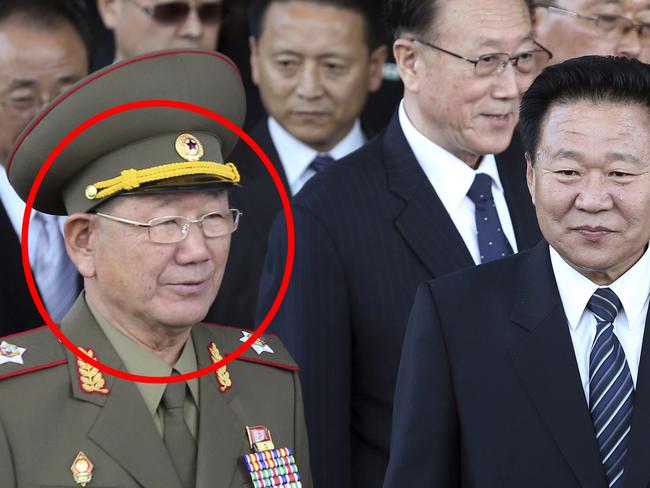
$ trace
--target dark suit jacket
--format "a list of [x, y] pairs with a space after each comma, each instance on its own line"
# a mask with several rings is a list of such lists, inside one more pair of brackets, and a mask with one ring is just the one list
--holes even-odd
[[[607, 484], [588, 407], [579, 374], [568, 325], [551, 266], [547, 243], [542, 242], [531, 251], [422, 285], [418, 291], [405, 338], [396, 392], [390, 462], [384, 488], [409, 486], [426, 487], [547, 488], [605, 488]], [[650, 481], [650, 383], [649, 334], [645, 334], [638, 377], [630, 438], [623, 483], [624, 488], [645, 488]], [[646, 332], [650, 326], [650, 314], [646, 320]]]
[[[391, 417], [395, 383], [404, 331], [417, 286], [423, 282], [475, 264], [462, 239], [409, 147], [395, 115], [386, 130], [362, 148], [310, 180], [292, 201], [296, 235], [294, 271], [286, 298], [271, 327], [279, 335], [301, 367], [313, 473], [316, 486], [359, 487], [369, 488], [381, 486], [388, 461]], [[513, 159], [498, 158], [497, 163], [514, 227], [519, 250], [531, 247], [541, 238], [525, 183], [525, 164], [522, 155]], [[286, 248], [284, 224], [280, 219], [272, 229], [260, 293], [258, 316], [265, 314], [276, 293], [282, 270]]]
[[2, 265], [2, 279], [0, 279], [0, 337], [6, 335], [39, 326], [44, 324], [44, 320], [40, 315], [33, 302], [26, 283], [21, 255], [21, 248], [18, 238], [4, 207], [0, 201], [0, 261]]
[[[261, 161], [245, 142], [240, 141], [229, 158], [241, 170], [242, 188], [235, 188], [230, 191], [230, 206], [243, 212], [238, 229], [232, 236], [229, 258], [222, 283], [217, 296], [205, 320], [209, 322], [252, 328], [254, 323], [258, 286], [266, 254], [268, 237], [273, 220], [276, 214], [281, 211], [281, 200], [271, 177]], [[268, 130], [267, 118], [265, 117], [251, 130], [249, 134], [264, 151], [273, 164], [283, 183], [286, 191], [290, 196], [290, 191], [284, 170]]]

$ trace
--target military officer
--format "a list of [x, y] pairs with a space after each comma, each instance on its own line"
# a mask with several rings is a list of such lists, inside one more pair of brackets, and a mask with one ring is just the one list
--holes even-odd
[[[68, 216], [65, 226], [66, 249], [84, 279], [84, 290], [59, 327], [77, 348], [109, 367], [144, 376], [174, 376], [210, 366], [242, 344], [250, 336], [248, 331], [200, 324], [218, 290], [228, 254], [231, 233], [236, 230], [240, 212], [229, 208], [227, 188], [239, 183], [239, 174], [234, 163], [224, 163], [236, 141], [236, 135], [209, 117], [176, 108], [157, 106], [114, 112], [76, 137], [57, 157], [41, 184], [33, 207], [43, 212]], [[0, 339], [0, 486], [5, 487], [58, 487], [191, 488], [257, 486], [311, 487], [309, 460], [297, 367], [278, 339], [264, 336], [238, 359], [198, 379], [157, 384], [132, 382], [106, 374], [69, 351], [47, 327]], [[83, 80], [53, 102], [20, 136], [6, 165], [10, 182], [25, 201], [43, 162], [67, 133], [95, 115], [122, 104], [144, 100], [172, 100], [204, 107], [240, 125], [246, 108], [240, 74], [230, 60], [214, 52], [187, 50], [159, 52], [113, 65]]]

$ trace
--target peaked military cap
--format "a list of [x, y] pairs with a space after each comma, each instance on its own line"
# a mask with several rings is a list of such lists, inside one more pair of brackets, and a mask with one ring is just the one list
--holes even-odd
[[[74, 139], [55, 160], [43, 180], [35, 200], [34, 208], [42, 212], [61, 215], [89, 211], [112, 196], [124, 193], [174, 191], [203, 188], [207, 185], [235, 185], [239, 183], [239, 174], [234, 163], [223, 163], [237, 142], [237, 135], [216, 121], [197, 113], [170, 107], [147, 107], [121, 112], [97, 123]], [[241, 127], [245, 113], [245, 95], [240, 75], [233, 61], [218, 53], [196, 50], [174, 50], [147, 54], [109, 66], [84, 78], [52, 102], [23, 131], [10, 154], [6, 165], [9, 179], [19, 195], [26, 201], [37, 174], [49, 155], [64, 137], [77, 127], [99, 113], [126, 103], [148, 100], [169, 100], [193, 104], [211, 110]]]

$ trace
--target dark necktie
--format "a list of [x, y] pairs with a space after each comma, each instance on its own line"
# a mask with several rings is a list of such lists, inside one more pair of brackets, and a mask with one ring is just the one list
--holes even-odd
[[[185, 397], [187, 393], [187, 384], [183, 382], [167, 383], [162, 401], [164, 406], [164, 443], [169, 452], [177, 472], [185, 488], [193, 488], [195, 484], [196, 460], [196, 444], [185, 421], [183, 410]], [[178, 375], [175, 370], [173, 375]]]
[[333, 163], [336, 160], [328, 154], [318, 154], [312, 161], [309, 166], [313, 170], [318, 173], [322, 171]]
[[634, 398], [634, 386], [623, 348], [613, 331], [613, 322], [622, 306], [616, 294], [608, 288], [599, 288], [592, 296], [587, 306], [596, 318], [597, 324], [596, 336], [590, 354], [589, 402], [592, 419], [603, 464], [610, 487], [622, 487], [622, 477], [630, 430]]
[[491, 188], [492, 180], [489, 175], [481, 173], [477, 173], [467, 195], [472, 200], [475, 205], [475, 216], [481, 263], [489, 262], [513, 254], [512, 249], [502, 229], [494, 201]]

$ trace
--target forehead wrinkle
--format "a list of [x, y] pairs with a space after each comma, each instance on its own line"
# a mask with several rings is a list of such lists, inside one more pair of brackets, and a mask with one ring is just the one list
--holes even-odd
[[[491, 38], [483, 37], [479, 37], [476, 42], [476, 45], [480, 48], [487, 47], [496, 49], [500, 49], [500, 47], [503, 43], [503, 41], [499, 41]], [[534, 40], [532, 32], [527, 35], [519, 40], [516, 46], [519, 46], [527, 42], [533, 42]]]

